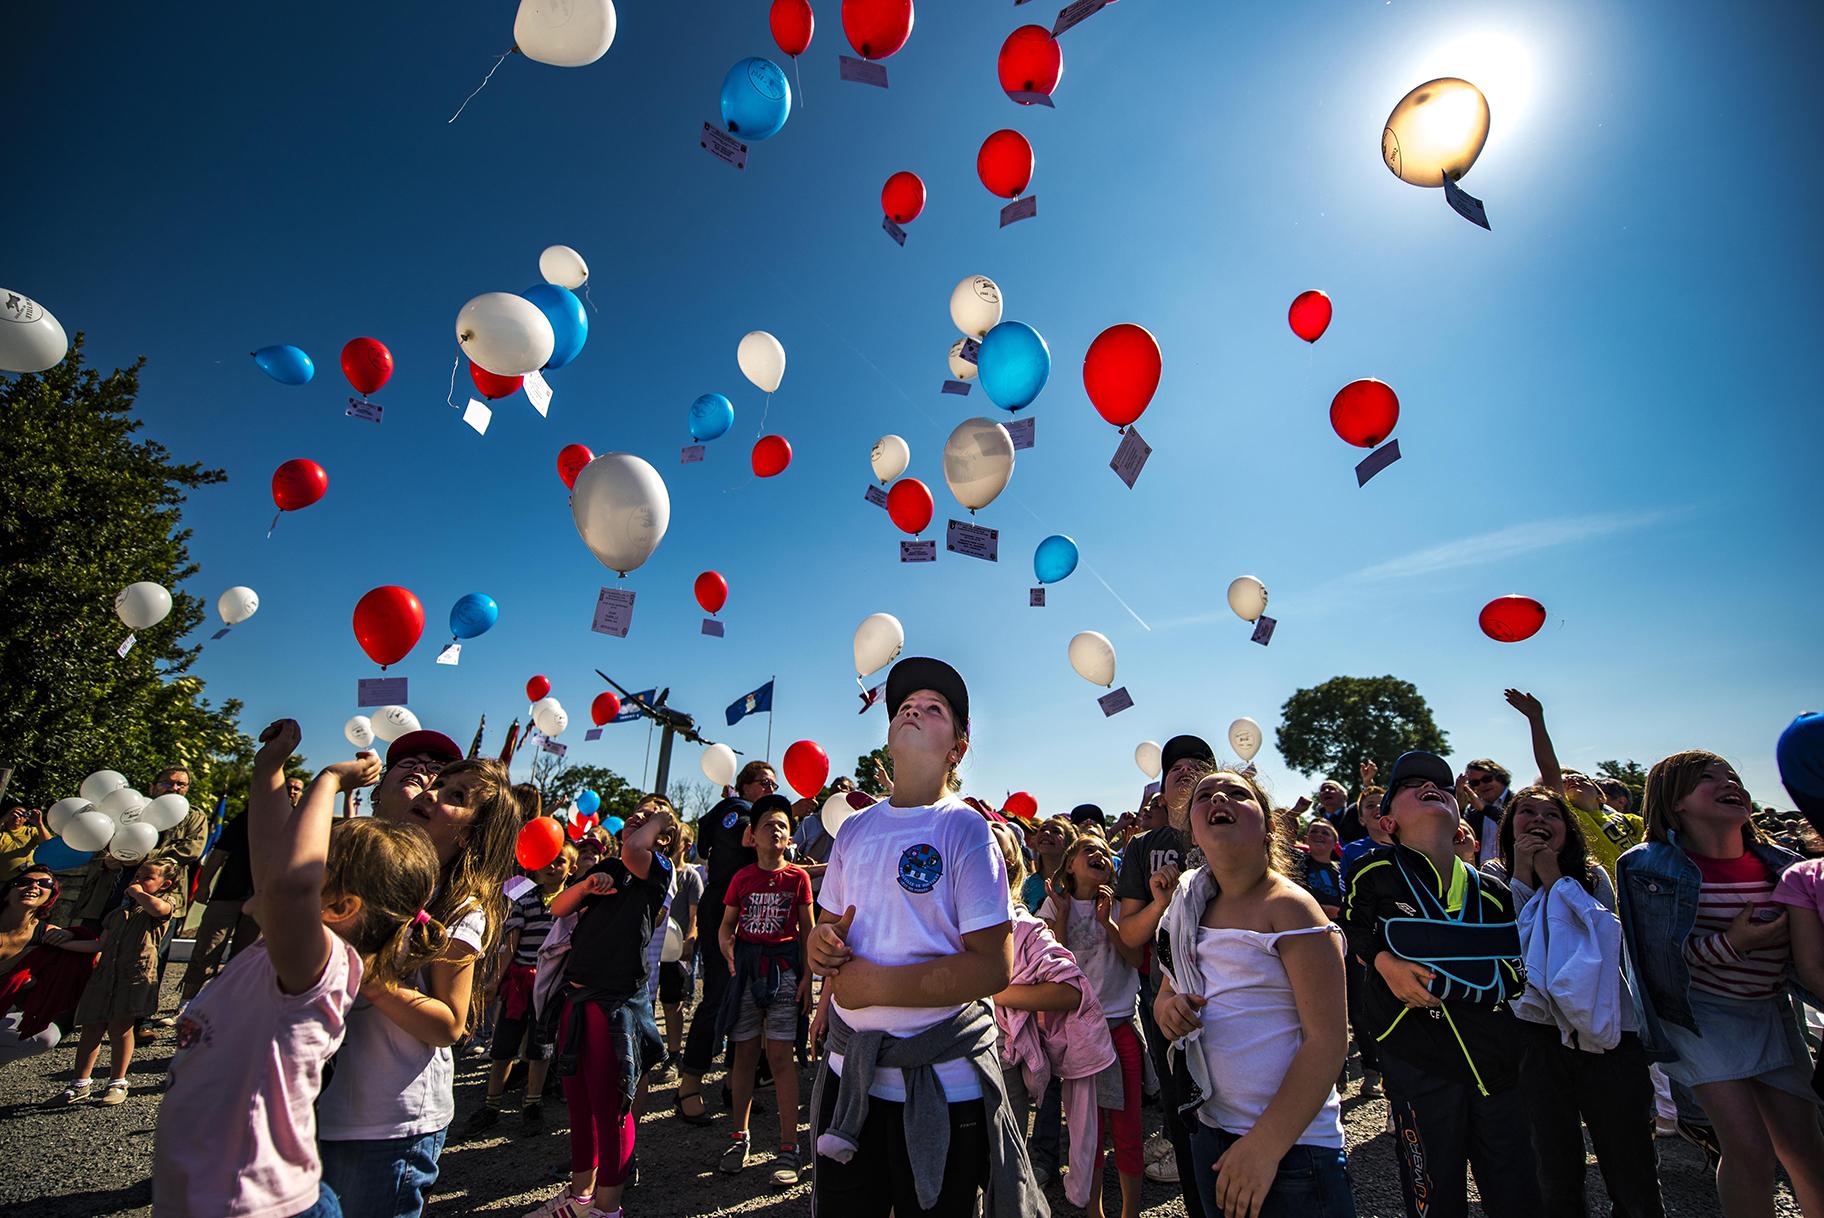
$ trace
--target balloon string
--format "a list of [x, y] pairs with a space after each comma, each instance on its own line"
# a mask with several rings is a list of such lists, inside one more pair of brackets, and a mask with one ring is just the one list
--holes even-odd
[[268, 539], [272, 536], [274, 531], [282, 516], [283, 511], [282, 508], [280, 512], [276, 513], [266, 535]]
[[518, 48], [510, 47], [507, 51], [503, 52], [490, 69], [481, 83], [463, 102], [456, 113], [447, 121], [446, 125], [454, 123], [466, 107], [469, 102], [485, 88], [502, 62]]
[[453, 409], [457, 409], [453, 400], [453, 389], [457, 369], [460, 363], [461, 356], [459, 355], [453, 359], [449, 387], [446, 397], [446, 403]]
[[800, 109], [805, 109], [799, 65], [799, 56], [792, 56], [797, 96], [795, 100]]
[[584, 285], [585, 300], [587, 301], [592, 312], [599, 312], [589, 295], [589, 287], [588, 282], [586, 279]]
[[765, 436], [765, 425], [767, 416], [770, 411], [770, 400], [772, 395], [769, 391], [766, 396], [759, 428], [757, 432], [757, 437]]

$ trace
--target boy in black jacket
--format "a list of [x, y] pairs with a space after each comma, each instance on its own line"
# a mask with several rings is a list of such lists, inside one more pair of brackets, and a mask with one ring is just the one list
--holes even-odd
[[1437, 755], [1413, 750], [1394, 764], [1381, 817], [1395, 844], [1369, 852], [1351, 871], [1341, 917], [1350, 951], [1365, 964], [1364, 1031], [1377, 1039], [1393, 1118], [1407, 1213], [1414, 1218], [1459, 1218], [1467, 1212], [1466, 1164], [1473, 1164], [1483, 1210], [1491, 1218], [1536, 1218], [1541, 1202], [1525, 1111], [1514, 1082], [1522, 1045], [1516, 1020], [1505, 1004], [1525, 988], [1514, 905], [1506, 884], [1463, 865], [1452, 848], [1459, 818], [1451, 769]]

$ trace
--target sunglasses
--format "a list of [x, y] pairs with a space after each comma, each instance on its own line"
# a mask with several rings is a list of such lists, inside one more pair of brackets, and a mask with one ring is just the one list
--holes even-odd
[[14, 886], [21, 889], [34, 888], [43, 888], [47, 890], [53, 887], [53, 881], [43, 878], [28, 878], [17, 881]]
[[1477, 787], [1493, 783], [1499, 783], [1498, 777], [1493, 775], [1486, 775], [1468, 779], [1469, 785]]
[[753, 785], [761, 787], [768, 790], [777, 790], [779, 786], [777, 780], [769, 778], [758, 778], [750, 781], [747, 785]]

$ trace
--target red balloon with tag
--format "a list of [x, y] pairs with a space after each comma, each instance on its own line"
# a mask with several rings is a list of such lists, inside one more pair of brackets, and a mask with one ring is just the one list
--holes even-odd
[[751, 456], [752, 469], [756, 476], [764, 478], [776, 476], [788, 467], [792, 458], [792, 450], [788, 441], [777, 435], [762, 436], [755, 444]]
[[501, 376], [490, 372], [471, 362], [468, 367], [477, 390], [486, 399], [495, 400], [508, 396], [520, 389], [523, 383], [523, 376]]
[[541, 700], [549, 695], [552, 687], [548, 678], [543, 675], [535, 675], [527, 681], [525, 691], [529, 701], [536, 702]]
[[841, 19], [845, 35], [853, 48], [863, 59], [876, 60], [890, 57], [904, 46], [913, 28], [915, 15], [912, 0], [842, 0]]
[[1495, 641], [1507, 643], [1522, 641], [1535, 635], [1544, 625], [1547, 615], [1544, 606], [1533, 598], [1520, 595], [1509, 595], [1494, 599], [1484, 606], [1479, 615], [1478, 623], [1484, 634]]
[[[1007, 94], [1028, 93], [1049, 97], [1060, 82], [1063, 66], [1062, 47], [1048, 30], [1038, 25], [1025, 25], [1011, 32], [1004, 42], [998, 57], [997, 70], [1001, 86]], [[1031, 99], [1015, 98], [1022, 104], [1035, 104]]]
[[595, 454], [586, 446], [579, 443], [572, 443], [561, 449], [557, 459], [557, 469], [561, 479], [566, 487], [573, 488], [576, 478], [587, 465], [594, 460]]
[[1299, 294], [1291, 304], [1288, 314], [1288, 325], [1298, 337], [1309, 343], [1315, 343], [1325, 332], [1332, 319], [1332, 304], [1326, 293], [1320, 290], [1309, 290]]
[[321, 465], [308, 459], [293, 459], [282, 463], [272, 475], [271, 492], [276, 506], [282, 511], [298, 511], [317, 502], [326, 494], [328, 484], [327, 473]]
[[694, 584], [694, 592], [699, 605], [709, 614], [716, 614], [725, 605], [728, 594], [728, 584], [724, 577], [713, 571], [705, 571], [697, 577]]
[[897, 224], [904, 225], [914, 220], [921, 214], [926, 202], [926, 186], [918, 175], [909, 171], [899, 171], [888, 178], [883, 188], [881, 199], [883, 210], [888, 218]]
[[1038, 804], [1035, 798], [1027, 792], [1017, 791], [1008, 796], [1001, 811], [1028, 821], [1035, 817], [1038, 811]]
[[902, 478], [889, 489], [887, 496], [887, 509], [892, 522], [903, 532], [915, 536], [928, 527], [934, 513], [934, 500], [928, 487], [916, 478]]
[[1162, 369], [1162, 356], [1156, 340], [1145, 328], [1131, 323], [1123, 323], [1105, 329], [1091, 344], [1084, 359], [1083, 374], [1086, 391], [1096, 410], [1109, 423], [1123, 429], [1136, 421], [1147, 408], [1158, 387]]
[[565, 834], [563, 827], [554, 817], [541, 816], [525, 824], [519, 832], [516, 843], [516, 858], [521, 867], [528, 871], [537, 871], [555, 860], [563, 846]]
[[794, 59], [808, 48], [814, 34], [814, 13], [808, 0], [773, 0], [769, 13], [769, 23], [772, 34], [781, 51]]
[[1330, 410], [1330, 421], [1337, 434], [1349, 444], [1365, 448], [1375, 447], [1389, 436], [1399, 418], [1399, 400], [1391, 387], [1376, 379], [1368, 378], [1354, 381], [1343, 387], [1334, 397]]
[[985, 139], [978, 153], [977, 164], [978, 177], [990, 192], [1004, 198], [1015, 198], [1030, 184], [1035, 165], [1033, 149], [1025, 137], [1017, 131], [1003, 129], [992, 133]]
[[579, 816], [571, 819], [565, 827], [571, 842], [579, 841], [589, 829], [588, 818]]
[[348, 341], [341, 353], [341, 366], [348, 381], [364, 397], [375, 392], [389, 380], [393, 372], [394, 362], [390, 351], [378, 340], [368, 337], [361, 337]]
[[591, 716], [595, 725], [602, 726], [613, 720], [621, 711], [621, 701], [614, 691], [604, 691], [595, 697], [591, 705]]
[[424, 612], [421, 602], [410, 590], [396, 586], [382, 586], [370, 590], [358, 601], [353, 614], [353, 629], [358, 643], [370, 659], [384, 667], [403, 659], [421, 638], [424, 624]]
[[788, 784], [803, 798], [813, 798], [822, 789], [830, 771], [830, 762], [824, 749], [814, 741], [800, 740], [790, 745], [784, 756], [783, 767]]

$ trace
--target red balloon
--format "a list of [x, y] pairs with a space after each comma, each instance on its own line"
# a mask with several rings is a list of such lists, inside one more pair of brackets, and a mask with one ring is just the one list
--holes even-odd
[[773, 477], [783, 472], [790, 464], [792, 457], [791, 445], [783, 437], [775, 435], [762, 436], [755, 444], [751, 456], [752, 470], [759, 477]]
[[271, 492], [276, 506], [282, 511], [295, 511], [314, 504], [325, 495], [328, 484], [327, 473], [321, 465], [308, 459], [293, 459], [285, 462], [276, 469], [272, 477]]
[[728, 593], [728, 584], [724, 577], [714, 571], [705, 571], [695, 579], [694, 590], [697, 601], [707, 613], [715, 614], [724, 606]]
[[887, 510], [892, 521], [903, 532], [915, 536], [930, 524], [934, 511], [934, 500], [928, 487], [916, 478], [903, 478], [893, 484], [887, 495]]
[[381, 586], [371, 590], [358, 601], [353, 614], [353, 628], [358, 643], [371, 659], [384, 667], [403, 659], [421, 638], [424, 624], [424, 610], [418, 598], [410, 590], [396, 586]]
[[808, 0], [773, 0], [769, 14], [769, 24], [774, 38], [783, 53], [794, 58], [804, 52], [812, 40], [814, 29], [814, 13]]
[[985, 139], [978, 154], [977, 165], [978, 176], [985, 187], [998, 197], [1016, 198], [1030, 183], [1034, 168], [1034, 155], [1030, 143], [1017, 131], [1002, 129], [991, 134]]
[[1158, 386], [1162, 368], [1162, 356], [1157, 342], [1145, 328], [1131, 323], [1121, 323], [1104, 330], [1091, 344], [1084, 359], [1083, 374], [1086, 391], [1096, 410], [1108, 422], [1122, 429], [1136, 421], [1147, 408]]
[[1006, 800], [1002, 810], [1007, 813], [1025, 819], [1031, 819], [1037, 815], [1038, 807], [1036, 799], [1027, 792], [1019, 791], [1011, 794]]
[[552, 687], [548, 678], [543, 675], [535, 675], [527, 681], [525, 691], [529, 701], [536, 702], [541, 700], [549, 695]]
[[1289, 307], [1288, 320], [1291, 329], [1299, 337], [1309, 343], [1315, 343], [1325, 332], [1332, 319], [1332, 304], [1326, 293], [1320, 290], [1309, 290], [1299, 294]]
[[1348, 443], [1362, 448], [1372, 448], [1387, 438], [1397, 422], [1399, 414], [1399, 401], [1390, 386], [1376, 379], [1368, 378], [1354, 381], [1343, 387], [1334, 398], [1330, 410], [1330, 421], [1337, 434]]
[[369, 337], [359, 337], [349, 341], [341, 351], [341, 366], [346, 378], [363, 397], [374, 393], [390, 379], [394, 366], [393, 356], [387, 348], [377, 340]]
[[578, 817], [570, 820], [565, 827], [571, 842], [579, 841], [587, 831], [586, 818]]
[[788, 783], [803, 798], [812, 798], [822, 789], [829, 775], [830, 763], [825, 750], [814, 741], [801, 740], [790, 745], [784, 756], [783, 767]]
[[595, 459], [595, 454], [587, 447], [579, 443], [572, 443], [561, 449], [557, 459], [557, 469], [561, 479], [566, 486], [573, 489], [575, 480], [585, 466]]
[[471, 362], [469, 366], [472, 379], [478, 391], [487, 399], [494, 400], [508, 396], [520, 389], [523, 382], [523, 376], [501, 376], [490, 372]]
[[883, 59], [891, 56], [904, 46], [912, 30], [915, 16], [912, 0], [842, 0], [841, 17], [845, 35], [857, 53], [864, 59]]
[[604, 691], [596, 696], [591, 705], [591, 717], [596, 726], [602, 726], [613, 720], [621, 712], [621, 701], [614, 691]]
[[[1000, 51], [997, 66], [1001, 87], [1008, 93], [1034, 93], [1049, 97], [1058, 85], [1063, 69], [1062, 47], [1047, 29], [1037, 25], [1027, 25], [1018, 28], [1008, 35]], [[1017, 99], [1023, 104], [1035, 104], [1029, 100]]]
[[881, 198], [884, 212], [895, 224], [903, 225], [915, 220], [924, 208], [926, 200], [926, 188], [919, 176], [909, 171], [901, 171], [893, 174], [884, 185]]
[[1530, 597], [1518, 595], [1508, 595], [1491, 600], [1479, 613], [1478, 624], [1485, 635], [1498, 642], [1518, 642], [1531, 637], [1541, 629], [1546, 620], [1546, 610], [1540, 602]]
[[556, 819], [548, 816], [541, 816], [525, 824], [519, 832], [516, 843], [516, 858], [521, 867], [529, 871], [539, 870], [554, 861], [562, 849], [565, 835], [564, 829]]

